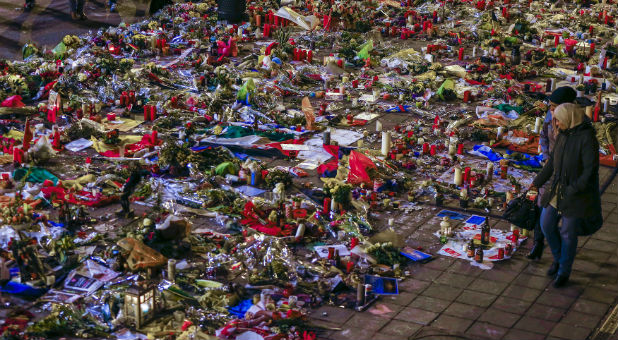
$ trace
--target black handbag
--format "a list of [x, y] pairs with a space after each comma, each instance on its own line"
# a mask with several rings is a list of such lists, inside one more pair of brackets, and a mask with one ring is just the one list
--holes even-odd
[[508, 202], [506, 209], [503, 215], [503, 218], [512, 224], [518, 227], [529, 230], [533, 230], [537, 221], [539, 210], [535, 202], [528, 199], [525, 195], [521, 195]]

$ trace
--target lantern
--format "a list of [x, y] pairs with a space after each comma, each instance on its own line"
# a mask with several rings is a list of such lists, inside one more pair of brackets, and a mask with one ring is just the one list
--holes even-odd
[[146, 287], [132, 285], [125, 291], [124, 313], [128, 321], [135, 324], [136, 329], [138, 329], [153, 318], [156, 311], [155, 290], [155, 286], [153, 285]]

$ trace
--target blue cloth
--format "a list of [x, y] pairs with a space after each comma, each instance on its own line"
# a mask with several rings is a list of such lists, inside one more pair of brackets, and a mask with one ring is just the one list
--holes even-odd
[[549, 147], [550, 145], [549, 134], [554, 132], [553, 131], [551, 123], [552, 119], [552, 114], [549, 109], [544, 120], [542, 129], [541, 130], [539, 144], [540, 142], [541, 148], [542, 160], [546, 160], [549, 159], [549, 151], [550, 153]]
[[233, 315], [237, 316], [238, 318], [243, 319], [245, 316], [245, 314], [253, 304], [252, 300], [250, 299], [245, 299], [247, 300], [243, 300], [237, 305], [232, 307], [228, 307], [228, 311]]
[[475, 145], [472, 152], [469, 153], [471, 153], [479, 156], [483, 156], [487, 157], [490, 161], [495, 162], [503, 158], [501, 155], [494, 151], [489, 147], [484, 145]]
[[[535, 168], [542, 168], [542, 164], [541, 163], [542, 159], [542, 155], [532, 155], [525, 153], [518, 153], [523, 156], [524, 159], [515, 161], [516, 160], [511, 160], [511, 163], [518, 165], [534, 167]], [[510, 155], [514, 152], [510, 150], [507, 150], [506, 153]]]
[[[559, 263], [558, 275], [569, 276], [571, 272], [572, 266], [576, 253], [578, 240], [576, 231], [578, 223], [581, 223], [581, 219], [572, 217], [570, 218], [559, 215], [557, 210], [553, 206], [549, 205], [543, 209], [541, 216], [541, 227], [549, 245], [555, 262]], [[559, 229], [558, 224], [562, 218], [562, 225]]]

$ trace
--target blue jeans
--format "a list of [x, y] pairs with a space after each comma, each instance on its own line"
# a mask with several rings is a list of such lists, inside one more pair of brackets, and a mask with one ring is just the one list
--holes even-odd
[[79, 14], [83, 13], [83, 8], [85, 0], [69, 0], [70, 8], [71, 12], [73, 12], [79, 15]]
[[[541, 227], [549, 245], [554, 259], [559, 265], [558, 275], [569, 276], [571, 272], [572, 266], [576, 253], [578, 240], [576, 230], [577, 224], [581, 222], [579, 218], [570, 218], [559, 215], [557, 210], [553, 206], [549, 205], [543, 209], [541, 216]], [[560, 219], [563, 221], [561, 227], [558, 226]]]

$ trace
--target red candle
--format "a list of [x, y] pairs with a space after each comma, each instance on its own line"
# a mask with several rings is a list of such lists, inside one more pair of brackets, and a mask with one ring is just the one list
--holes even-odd
[[337, 59], [337, 65], [341, 68], [343, 68], [344, 64], [343, 63], [343, 59], [339, 59], [338, 61]]
[[428, 154], [429, 152], [429, 143], [425, 142], [422, 147], [423, 148], [423, 152], [421, 153], [425, 154]]
[[156, 119], [156, 112], [157, 110], [155, 105], [151, 105], [150, 108], [150, 120], [153, 121]]
[[470, 102], [471, 91], [467, 90], [464, 92], [464, 96], [463, 101], [466, 103]]
[[150, 110], [149, 105], [144, 105], [143, 110], [144, 108], [144, 121], [148, 121], [150, 117]]
[[275, 26], [279, 26], [280, 22], [279, 23], [279, 18], [278, 16], [274, 16], [274, 24]]
[[308, 63], [312, 63], [313, 54], [312, 50], [309, 50], [307, 53], [307, 61]]
[[437, 148], [436, 145], [431, 145], [430, 150], [430, 154], [431, 156], [435, 156], [437, 152]]
[[461, 48], [459, 48], [458, 54], [458, 58], [461, 62], [463, 59], [464, 53], [464, 49], [462, 46]]
[[463, 154], [463, 150], [464, 146], [463, 143], [459, 143], [457, 146], [457, 153], [458, 155], [462, 155]]
[[463, 180], [465, 182], [469, 182], [470, 180], [470, 176], [471, 168], [469, 167], [465, 167], [464, 171]]
[[331, 198], [327, 197], [325, 199], [324, 197], [323, 208], [323, 214], [327, 215], [330, 212]]
[[559, 36], [555, 36], [555, 46], [556, 48], [559, 44], [560, 38]]
[[293, 51], [293, 61], [298, 61], [299, 59], [299, 50], [298, 48], [294, 48]]
[[158, 132], [156, 130], [152, 130], [151, 136], [152, 142], [155, 146], [157, 143]]
[[591, 57], [594, 53], [595, 49], [595, 43], [591, 43], [590, 46], [590, 55]]
[[352, 249], [358, 245], [358, 238], [354, 237], [352, 237], [350, 241], [350, 249]]
[[349, 273], [350, 273], [354, 266], [354, 263], [352, 261], [348, 261], [346, 264], [346, 272]]
[[23, 150], [18, 148], [13, 148], [13, 162], [21, 164], [22, 162], [23, 164]]
[[601, 106], [600, 105], [596, 105], [598, 106], [595, 106], [594, 112], [593, 119], [594, 122], [598, 122], [599, 118], [599, 114]]

